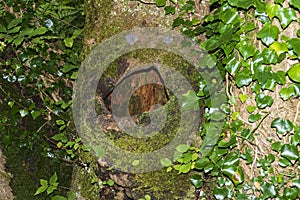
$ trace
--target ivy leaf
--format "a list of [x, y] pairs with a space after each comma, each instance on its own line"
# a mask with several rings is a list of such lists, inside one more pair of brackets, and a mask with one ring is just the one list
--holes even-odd
[[183, 95], [183, 99], [182, 110], [192, 110], [196, 111], [199, 110], [199, 109], [201, 105], [199, 100], [201, 99], [196, 95], [196, 93], [194, 91], [190, 90], [189, 89], [188, 93]]
[[247, 9], [252, 6], [254, 5], [254, 4], [253, 0], [228, 0], [229, 4], [233, 6], [242, 8]]
[[74, 42], [73, 38], [65, 38], [64, 41], [65, 46], [71, 48], [73, 46], [73, 42]]
[[240, 63], [233, 55], [232, 58], [228, 61], [226, 66], [225, 67], [226, 71], [232, 75], [233, 75], [239, 70], [240, 66]]
[[179, 168], [179, 173], [188, 173], [191, 169], [191, 164], [189, 161], [189, 163], [181, 165], [180, 170]]
[[281, 150], [281, 155], [290, 161], [293, 161], [298, 159], [299, 157], [299, 152], [296, 146], [290, 144], [287, 144], [283, 145], [283, 146]]
[[196, 188], [201, 188], [203, 183], [202, 180], [202, 176], [197, 174], [195, 174], [189, 179], [195, 187]]
[[215, 49], [219, 47], [220, 43], [219, 41], [212, 38], [207, 39], [204, 43], [203, 41], [203, 45], [202, 43], [203, 47], [206, 51], [210, 51]]
[[248, 69], [244, 68], [242, 71], [237, 74], [235, 78], [235, 82], [236, 84], [239, 88], [243, 86], [247, 86], [252, 82], [251, 71]]
[[300, 12], [300, 0], [290, 0], [289, 3], [291, 5], [298, 9]]
[[209, 159], [206, 157], [202, 157], [195, 162], [195, 169], [201, 170], [202, 169], [206, 166], [207, 166], [208, 163], [210, 163]]
[[276, 195], [276, 191], [274, 185], [271, 184], [267, 182], [263, 182], [262, 184], [261, 182], [261, 187], [260, 187], [263, 194], [264, 194], [264, 198], [273, 197]]
[[277, 15], [277, 12], [280, 7], [278, 4], [273, 4], [273, 3], [271, 4], [267, 4], [266, 7], [266, 12], [270, 18], [271, 19]]
[[297, 55], [300, 56], [300, 39], [296, 38], [293, 38], [289, 40], [289, 44], [290, 46]]
[[244, 181], [244, 175], [243, 171], [240, 166], [231, 166], [227, 168], [225, 168], [222, 170], [225, 175], [227, 175], [234, 184], [236, 186], [240, 184]]
[[297, 18], [295, 10], [294, 10], [290, 8], [279, 8], [277, 11], [277, 15], [275, 15], [279, 18], [282, 28], [286, 29], [285, 28], [293, 21], [298, 19]]
[[57, 182], [57, 176], [56, 171], [52, 177], [51, 175], [51, 179], [50, 177], [49, 183], [52, 185]]
[[248, 121], [251, 123], [253, 123], [260, 119], [261, 119], [261, 115], [257, 113], [258, 114], [253, 114], [249, 115]]
[[281, 150], [282, 146], [281, 142], [274, 142], [274, 144], [273, 142], [271, 146], [272, 150], [273, 150], [277, 152], [279, 152]]
[[166, 4], [166, 0], [156, 0], [156, 5], [159, 7], [165, 6]]
[[219, 188], [221, 187], [215, 187], [213, 191], [214, 197], [218, 200], [222, 200], [226, 199], [226, 198], [228, 195], [228, 189], [225, 187]]
[[245, 60], [254, 55], [255, 54], [255, 50], [254, 46], [250, 45], [249, 45], [247, 41], [243, 41], [237, 45], [237, 47], [242, 56], [243, 56]]
[[173, 166], [172, 165], [172, 161], [171, 160], [167, 158], [164, 158], [160, 160], [162, 166], [167, 167]]
[[279, 55], [283, 53], [288, 51], [288, 44], [275, 41], [271, 46], [270, 44], [270, 49], [274, 50], [277, 54], [278, 55]]
[[278, 27], [270, 24], [266, 24], [261, 31], [258, 32], [257, 37], [258, 38], [262, 40], [262, 42], [268, 46], [274, 42], [277, 38], [279, 33], [279, 31]]
[[35, 119], [41, 115], [41, 112], [39, 111], [33, 111], [35, 110], [31, 111], [32, 118], [35, 120]]
[[288, 120], [284, 120], [279, 118], [276, 118], [276, 119], [272, 121], [271, 126], [272, 128], [276, 128], [276, 131], [280, 134], [284, 134], [288, 132], [292, 131], [293, 127], [293, 123], [292, 122]]
[[279, 93], [281, 98], [285, 101], [289, 99], [291, 97], [295, 95], [295, 91], [293, 86], [291, 86], [287, 88], [283, 88], [279, 91], [281, 92]]
[[220, 12], [220, 19], [226, 24], [234, 24], [241, 21], [241, 18], [238, 13], [236, 9], [231, 7], [226, 7], [225, 10]]
[[255, 99], [257, 104], [257, 107], [261, 109], [263, 109], [267, 107], [272, 105], [273, 103], [273, 98], [270, 96], [268, 96], [262, 93], [258, 93], [260, 94], [257, 94]]
[[292, 81], [299, 82], [300, 84], [300, 65], [299, 63], [294, 65], [288, 70], [288, 75]]
[[190, 148], [190, 145], [182, 144], [181, 144], [177, 146], [176, 149], [178, 152], [183, 153], [187, 152]]

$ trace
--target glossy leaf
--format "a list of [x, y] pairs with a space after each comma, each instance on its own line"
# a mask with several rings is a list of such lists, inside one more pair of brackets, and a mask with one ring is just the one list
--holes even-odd
[[232, 75], [236, 74], [236, 73], [239, 69], [241, 64], [240, 63], [237, 59], [233, 56], [228, 62], [225, 67], [226, 71]]
[[203, 184], [202, 180], [202, 176], [198, 174], [195, 174], [189, 179], [195, 187], [196, 188], [201, 188]]
[[275, 41], [271, 46], [270, 44], [270, 49], [274, 50], [277, 54], [278, 55], [279, 55], [288, 51], [288, 44], [281, 42], [283, 43]]
[[294, 6], [296, 8], [300, 11], [300, 0], [289, 0], [290, 5]]
[[291, 97], [295, 95], [295, 90], [293, 86], [290, 86], [286, 88], [282, 88], [280, 91], [280, 93], [279, 93], [281, 98], [285, 101], [289, 99]]
[[277, 38], [279, 33], [279, 31], [278, 27], [270, 24], [266, 24], [263, 28], [262, 30], [257, 33], [257, 38], [261, 39], [263, 43], [267, 45], [268, 46], [273, 43], [273, 42], [278, 39]]
[[255, 99], [257, 104], [257, 107], [261, 109], [263, 109], [269, 106], [270, 107], [273, 103], [273, 98], [270, 96], [268, 96], [262, 93], [258, 93], [260, 94], [257, 94]]
[[227, 168], [223, 168], [222, 172], [230, 178], [230, 179], [234, 184], [236, 186], [240, 184], [244, 181], [244, 174], [240, 166], [230, 166]]
[[228, 0], [229, 4], [233, 6], [242, 8], [247, 9], [252, 6], [254, 5], [254, 4], [253, 0]]
[[209, 164], [207, 163], [210, 163], [209, 159], [206, 157], [201, 157], [200, 159], [196, 160], [195, 165], [195, 169], [201, 170], [202, 169], [207, 165]]
[[35, 120], [37, 118], [41, 115], [41, 112], [39, 111], [31, 111], [32, 118]]
[[296, 82], [299, 82], [300, 84], [300, 64], [296, 64], [292, 66], [288, 71], [288, 75], [290, 78], [292, 80]]
[[266, 6], [266, 12], [271, 19], [277, 15], [277, 12], [280, 7], [278, 4], [268, 3]]
[[271, 184], [267, 182], [263, 182], [261, 185], [261, 190], [263, 193], [265, 198], [274, 197], [277, 193], [275, 188], [274, 185]]
[[238, 49], [241, 54], [244, 58], [245, 60], [254, 55], [255, 53], [255, 47], [251, 45], [247, 44], [249, 43], [245, 41], [242, 42], [237, 45], [237, 47]]
[[218, 200], [222, 200], [226, 199], [226, 198], [228, 195], [228, 189], [225, 187], [220, 188], [222, 187], [214, 187], [213, 193], [215, 198]]
[[242, 71], [238, 73], [235, 77], [235, 80], [236, 84], [239, 88], [243, 86], [247, 86], [252, 82], [251, 71], [247, 69], [243, 69]]
[[276, 131], [280, 134], [285, 134], [291, 131], [292, 131], [293, 127], [293, 123], [292, 122], [288, 120], [284, 120], [280, 118], [276, 118], [276, 119], [272, 121], [271, 126], [272, 128], [276, 128]]
[[279, 18], [282, 28], [286, 28], [292, 21], [297, 20], [297, 18], [295, 10], [294, 10], [290, 8], [279, 8], [277, 11], [276, 16]]
[[290, 166], [290, 163], [288, 159], [284, 158], [280, 158], [278, 161], [278, 163], [281, 167], [285, 167]]
[[281, 155], [287, 159], [291, 161], [297, 160], [299, 157], [299, 152], [296, 146], [290, 144], [287, 144], [283, 145], [283, 146], [281, 150]]
[[289, 40], [289, 44], [290, 46], [296, 54], [300, 57], [300, 39], [296, 38], [293, 38]]

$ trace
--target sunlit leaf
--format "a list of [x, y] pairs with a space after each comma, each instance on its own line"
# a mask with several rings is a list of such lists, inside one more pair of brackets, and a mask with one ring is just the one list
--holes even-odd
[[286, 28], [292, 21], [297, 20], [296, 11], [291, 8], [279, 8], [277, 11], [276, 16], [279, 18], [282, 28]]
[[277, 38], [279, 33], [279, 31], [278, 27], [270, 24], [266, 24], [263, 28], [262, 30], [257, 33], [257, 38], [261, 39], [263, 43], [264, 43], [268, 46], [274, 42]]
[[300, 84], [300, 64], [296, 64], [292, 66], [288, 71], [288, 75], [290, 78], [292, 80], [296, 82], [299, 82]]
[[190, 145], [182, 144], [181, 144], [177, 146], [176, 149], [178, 152], [183, 153], [187, 152], [190, 148]]
[[299, 157], [299, 152], [296, 146], [290, 144], [287, 144], [283, 145], [283, 146], [281, 150], [281, 155], [287, 159], [291, 161], [297, 160]]
[[162, 166], [167, 167], [172, 166], [172, 161], [171, 160], [167, 158], [164, 158], [160, 160]]

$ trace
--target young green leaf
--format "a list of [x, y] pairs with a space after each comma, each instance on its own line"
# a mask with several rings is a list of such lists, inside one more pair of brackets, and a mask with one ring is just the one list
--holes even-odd
[[270, 96], [268, 96], [262, 93], [258, 93], [260, 94], [257, 94], [255, 99], [257, 104], [257, 107], [261, 109], [263, 109], [269, 106], [270, 107], [273, 103], [273, 98]]
[[183, 153], [187, 152], [190, 148], [190, 145], [182, 144], [181, 144], [177, 146], [176, 149], [178, 152]]
[[258, 32], [257, 37], [258, 38], [262, 40], [262, 42], [268, 46], [273, 43], [273, 42], [278, 39], [277, 38], [279, 33], [279, 31], [278, 27], [270, 24], [266, 24], [261, 31]]
[[292, 66], [288, 71], [288, 75], [290, 78], [292, 80], [296, 82], [299, 82], [300, 84], [300, 64], [296, 64]]
[[167, 158], [164, 158], [160, 160], [162, 166], [167, 167], [173, 166], [172, 165], [172, 161], [171, 160]]
[[56, 171], [53, 176], [52, 175], [49, 181], [49, 184], [53, 185], [53, 184], [57, 182], [57, 176]]

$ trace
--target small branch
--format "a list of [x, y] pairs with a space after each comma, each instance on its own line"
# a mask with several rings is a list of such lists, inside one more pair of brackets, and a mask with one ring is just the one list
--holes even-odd
[[296, 112], [294, 120], [294, 124], [296, 124], [298, 116], [299, 116], [300, 102], [300, 100], [297, 105]]
[[156, 4], [156, 1], [152, 2], [154, 1], [152, 1], [138, 0], [136, 0], [144, 4]]
[[259, 127], [264, 120], [270, 113], [269, 111], [268, 114], [267, 112], [256, 126], [251, 132], [251, 134], [255, 134], [254, 133]]

